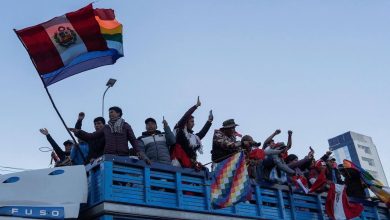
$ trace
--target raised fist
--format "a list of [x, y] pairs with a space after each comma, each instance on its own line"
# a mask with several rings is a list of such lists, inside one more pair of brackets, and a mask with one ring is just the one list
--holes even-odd
[[49, 134], [48, 130], [45, 128], [43, 128], [39, 130], [40, 132], [41, 133], [46, 136]]
[[83, 120], [85, 116], [85, 113], [84, 112], [80, 112], [78, 116], [78, 120]]

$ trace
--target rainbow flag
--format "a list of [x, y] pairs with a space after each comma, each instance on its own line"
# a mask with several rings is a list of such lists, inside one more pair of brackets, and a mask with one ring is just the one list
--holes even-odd
[[67, 13], [40, 24], [15, 31], [21, 41], [25, 47], [33, 63], [43, 82], [46, 87], [61, 80], [84, 71], [106, 65], [114, 64], [116, 60], [123, 56], [122, 37], [122, 26], [115, 18], [114, 10], [108, 9], [93, 9], [92, 4], [89, 5], [76, 11]]
[[213, 180], [211, 186], [211, 202], [214, 208], [223, 208], [234, 205], [240, 202], [245, 201], [250, 198], [251, 194], [251, 186], [248, 174], [247, 167], [245, 159], [245, 155], [242, 151], [226, 159], [218, 164], [215, 170]]
[[123, 37], [122, 32], [123, 26], [116, 20], [114, 10], [110, 9], [94, 9], [95, 17], [100, 27], [100, 31], [107, 43], [108, 48], [117, 51], [118, 55], [123, 56]]
[[384, 185], [383, 183], [376, 179], [368, 172], [359, 166], [348, 160], [344, 159], [343, 164], [344, 168], [348, 168], [353, 169], [359, 172], [361, 180], [365, 183], [372, 192], [383, 202], [389, 207], [390, 207], [390, 188], [385, 186]]

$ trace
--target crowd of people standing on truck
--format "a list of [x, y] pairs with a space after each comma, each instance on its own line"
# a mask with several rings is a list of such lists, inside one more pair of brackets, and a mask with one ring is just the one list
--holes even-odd
[[[198, 160], [198, 154], [203, 154], [203, 145], [202, 140], [207, 134], [212, 126], [213, 115], [211, 110], [206, 122], [199, 132], [194, 132], [194, 120], [193, 113], [202, 105], [198, 97], [196, 104], [189, 109], [171, 129], [167, 121], [163, 119], [163, 131], [157, 130], [157, 121], [153, 118], [146, 118], [145, 123], [145, 130], [137, 139], [132, 128], [122, 117], [122, 109], [116, 106], [109, 108], [109, 120], [106, 124], [104, 117], [98, 117], [93, 120], [95, 131], [91, 133], [82, 130], [82, 123], [85, 116], [83, 112], [79, 113], [75, 127], [70, 129], [78, 139], [78, 144], [69, 139], [63, 143], [65, 150], [61, 149], [51, 136], [45, 127], [39, 130], [45, 136], [53, 148], [52, 157], [57, 166], [76, 165], [85, 165], [106, 154], [129, 157], [130, 156], [144, 160], [146, 164], [157, 163], [179, 167], [199, 170], [205, 167]], [[236, 130], [237, 125], [233, 119], [227, 119], [223, 123], [221, 128], [214, 130], [211, 155], [212, 169], [219, 163], [239, 152], [245, 152], [248, 168], [248, 175], [254, 183], [269, 182], [283, 184], [288, 184], [297, 191], [323, 192], [329, 189], [329, 183], [347, 184], [347, 196], [366, 198], [365, 187], [357, 172], [351, 169], [344, 169], [343, 164], [337, 165], [336, 160], [331, 156], [332, 152], [328, 151], [321, 158], [315, 159], [315, 151], [310, 147], [307, 154], [304, 158], [300, 158], [296, 155], [288, 153], [292, 146], [292, 138], [293, 132], [289, 130], [287, 144], [275, 141], [275, 137], [281, 133], [280, 129], [275, 130], [263, 143], [257, 142], [249, 135], [241, 136]], [[127, 147], [130, 141], [132, 148]]]

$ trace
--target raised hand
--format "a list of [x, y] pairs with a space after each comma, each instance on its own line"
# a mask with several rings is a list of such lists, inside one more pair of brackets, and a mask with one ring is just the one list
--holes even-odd
[[151, 165], [152, 162], [151, 161], [149, 158], [145, 158], [144, 160], [147, 165]]
[[213, 114], [211, 109], [209, 113], [208, 121], [211, 122], [213, 121]]
[[291, 131], [293, 130], [288, 130], [288, 135], [290, 135], [291, 136], [293, 132]]
[[275, 130], [274, 134], [276, 135], [281, 133], [281, 131], [282, 130], [278, 129], [276, 130]]
[[313, 158], [314, 156], [314, 151], [311, 147], [311, 145], [309, 148], [310, 150], [308, 154], [309, 159], [310, 158]]
[[84, 112], [80, 112], [78, 116], [78, 120], [80, 121], [84, 119], [85, 115], [85, 113]]
[[201, 104], [199, 96], [198, 96], [196, 105], [197, 107], [201, 106]]
[[46, 128], [42, 128], [38, 131], [41, 131], [39, 132], [46, 136], [50, 134], [49, 133], [47, 129]]
[[168, 122], [166, 121], [164, 115], [163, 117], [163, 121], [162, 122], [164, 127], [168, 127]]

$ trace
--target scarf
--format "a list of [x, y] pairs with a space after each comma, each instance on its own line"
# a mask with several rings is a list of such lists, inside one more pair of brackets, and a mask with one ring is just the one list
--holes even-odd
[[187, 127], [182, 128], [184, 129], [176, 128], [173, 133], [177, 137], [179, 134], [179, 130], [183, 132], [185, 139], [189, 146], [188, 147], [195, 151], [197, 151], [201, 154], [203, 154], [203, 146], [199, 137], [196, 135], [189, 132], [188, 131]]
[[119, 118], [115, 120], [110, 120], [108, 123], [109, 126], [111, 130], [111, 133], [122, 133], [122, 130], [124, 122], [125, 122], [124, 119], [120, 118]]
[[192, 149], [197, 151], [201, 154], [203, 154], [203, 146], [199, 137], [196, 135], [189, 132], [188, 131], [186, 127], [183, 130], [186, 137], [189, 143], [189, 145]]

